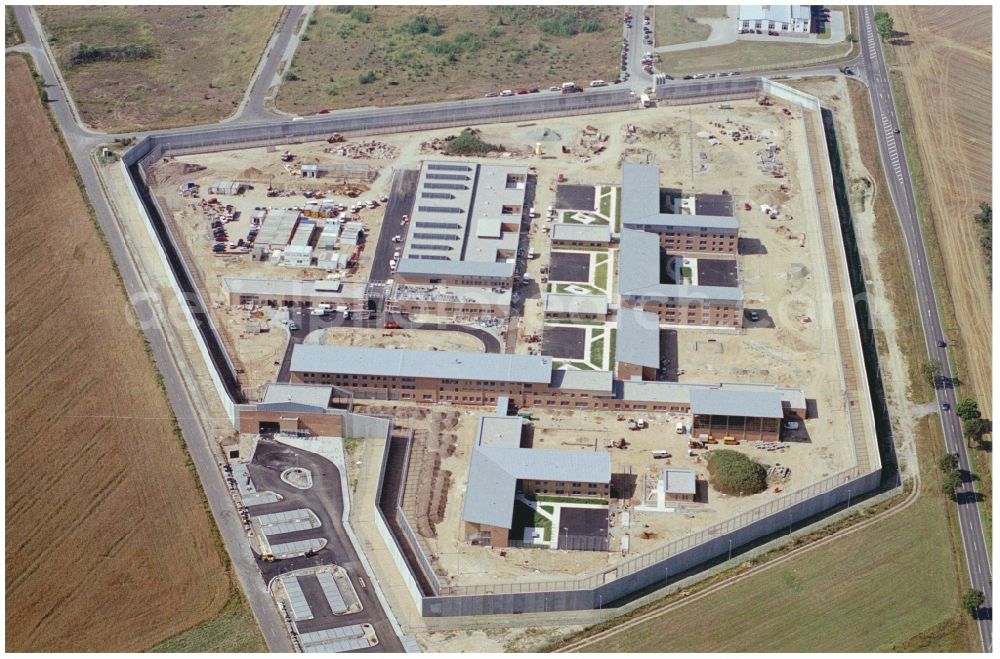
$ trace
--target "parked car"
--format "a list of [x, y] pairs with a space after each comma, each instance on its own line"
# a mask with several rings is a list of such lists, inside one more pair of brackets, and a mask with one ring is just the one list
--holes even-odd
[[389, 321], [391, 322], [385, 322], [383, 326], [384, 329], [400, 329], [401, 327], [399, 323], [394, 321]]
[[485, 97], [490, 98], [499, 96], [497, 92], [486, 92], [485, 95]]

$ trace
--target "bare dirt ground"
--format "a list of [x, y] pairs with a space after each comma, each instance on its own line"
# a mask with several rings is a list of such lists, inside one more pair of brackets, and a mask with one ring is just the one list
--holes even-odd
[[399, 349], [433, 350], [467, 352], [484, 352], [484, 346], [477, 337], [459, 332], [428, 330], [394, 330], [343, 328], [327, 328], [320, 334], [315, 332], [306, 338], [306, 343], [316, 342], [320, 344], [329, 345]]
[[914, 305], [912, 289], [901, 241], [890, 241], [887, 237], [898, 223], [880, 169], [873, 171], [865, 164], [868, 157], [880, 168], [866, 90], [856, 83], [849, 89], [848, 82], [827, 77], [794, 82], [793, 86], [818, 97], [833, 110], [849, 194], [854, 229], [864, 268], [870, 307], [875, 318], [882, 378], [887, 397], [893, 410], [891, 419], [900, 467], [905, 474], [913, 475], [917, 467], [914, 441], [916, 421], [927, 411], [916, 406], [922, 392], [913, 390], [911, 370], [917, 370], [920, 359], [913, 351], [922, 349], [923, 343], [919, 327], [898, 323], [898, 315], [907, 314]]
[[[7, 649], [22, 651], [140, 651], [216, 615], [229, 602], [230, 582], [186, 455], [173, 430], [172, 415], [138, 331], [129, 323], [130, 307], [74, 181], [74, 174], [38, 101], [38, 94], [23, 58], [6, 57], [6, 138], [7, 342], [6, 544]], [[59, 217], [60, 230], [40, 235], [38, 227]], [[38, 172], [44, 172], [49, 192], [38, 195]]]
[[[71, 91], [84, 122], [103, 131], [149, 129], [201, 124], [224, 119], [236, 110], [282, 9], [275, 6], [86, 6], [38, 6], [38, 13]], [[153, 52], [150, 58], [97, 61], [77, 64], [72, 60], [81, 43], [98, 48], [148, 47]]]
[[[991, 292], [979, 242], [979, 229], [972, 219], [981, 201], [992, 201], [992, 7], [892, 7], [896, 30], [905, 33], [886, 54], [897, 62], [902, 84], [896, 93], [905, 93], [913, 132], [920, 137], [906, 146], [911, 155], [915, 147], [920, 163], [911, 162], [926, 221], [933, 229], [932, 259], [937, 262], [939, 296], [946, 289], [944, 321], [956, 348], [954, 352], [963, 389], [961, 396], [975, 397], [985, 418], [992, 418], [992, 321]], [[991, 453], [976, 451], [976, 461], [985, 491], [991, 491]]]
[[[572, 79], [583, 85], [594, 79], [614, 80], [619, 71], [618, 60], [622, 20], [620, 7], [601, 6], [547, 7], [507, 6], [358, 6], [353, 13], [350, 7], [318, 7], [289, 70], [276, 101], [282, 111], [310, 114], [325, 108], [352, 108], [362, 106], [384, 106], [478, 97], [487, 92], [522, 87], [544, 89]], [[423, 30], [414, 22], [420, 16], [434, 21]]]

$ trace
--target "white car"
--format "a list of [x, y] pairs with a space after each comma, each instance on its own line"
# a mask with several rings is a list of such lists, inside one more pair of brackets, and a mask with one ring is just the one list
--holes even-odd
[[800, 423], [796, 421], [786, 421], [783, 426], [788, 430], [798, 430], [800, 426]]
[[514, 92], [511, 90], [503, 90], [500, 92], [500, 96], [505, 97], [509, 97], [514, 95]]

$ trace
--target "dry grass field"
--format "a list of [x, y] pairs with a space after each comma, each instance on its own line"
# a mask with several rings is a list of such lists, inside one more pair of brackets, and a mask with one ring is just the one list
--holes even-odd
[[[84, 121], [96, 129], [121, 131], [182, 126], [218, 121], [232, 114], [237, 108], [280, 13], [280, 6], [39, 6], [37, 10], [71, 92]], [[82, 54], [81, 43], [99, 49], [137, 47], [117, 59], [107, 50], [93, 61], [73, 63]], [[150, 48], [150, 58], [141, 58], [142, 48]]]
[[846, 43], [823, 45], [750, 41], [738, 41], [731, 44], [663, 54], [657, 70], [673, 75], [736, 70], [746, 72], [768, 69], [782, 69], [804, 64], [838, 59], [846, 55], [851, 46]]
[[[959, 396], [975, 397], [985, 418], [992, 418], [992, 354], [991, 293], [979, 245], [979, 231], [972, 219], [981, 201], [992, 201], [992, 11], [991, 7], [892, 6], [896, 30], [905, 33], [900, 42], [912, 44], [891, 46], [886, 50], [900, 74], [902, 97], [897, 97], [919, 204], [924, 215], [931, 259], [935, 262], [939, 294], [946, 293], [942, 301], [950, 338], [956, 342], [954, 353], [962, 385]], [[991, 488], [991, 453], [976, 451], [976, 466], [983, 481], [980, 489], [989, 495]]]
[[173, 416], [140, 333], [127, 323], [129, 304], [75, 182], [73, 171], [43, 110], [26, 61], [17, 55], [6, 57], [6, 374], [6, 649], [13, 651], [134, 651], [146, 649], [219, 613], [230, 600], [231, 586], [223, 556], [185, 452], [174, 432]]
[[937, 422], [932, 415], [919, 422], [917, 440], [923, 491], [912, 506], [882, 521], [764, 571], [647, 622], [580, 649], [586, 652], [834, 652], [910, 651], [969, 652], [976, 644], [975, 631], [957, 605], [965, 575], [956, 546], [954, 504], [941, 494], [937, 460], [943, 449]]
[[657, 47], [669, 45], [702, 41], [708, 38], [711, 29], [708, 25], [692, 22], [687, 19], [708, 18], [722, 18], [726, 12], [726, 7], [719, 5], [660, 5], [655, 8], [653, 26], [655, 38], [654, 42]]
[[279, 92], [277, 104], [283, 111], [309, 114], [323, 108], [344, 108], [372, 105], [385, 106], [476, 97], [488, 92], [520, 87], [545, 89], [571, 79], [584, 86], [594, 79], [614, 80], [618, 74], [621, 27], [621, 7], [586, 7], [386, 6], [344, 8], [351, 14], [329, 6], [318, 7], [305, 35], [309, 39], [300, 43], [288, 75]]

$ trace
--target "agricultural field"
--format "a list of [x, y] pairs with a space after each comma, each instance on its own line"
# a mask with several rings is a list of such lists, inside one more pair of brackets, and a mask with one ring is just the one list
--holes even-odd
[[[14, 55], [6, 57], [6, 291], [6, 474], [6, 648], [13, 651], [141, 651], [216, 616], [229, 601], [232, 584], [221, 545], [201, 497], [195, 474], [175, 429], [175, 421], [140, 332], [128, 323], [130, 305], [74, 179], [74, 172], [41, 105], [26, 59]], [[60, 219], [58, 231], [39, 230], [54, 218]], [[47, 193], [39, 195], [39, 171], [44, 173]]]
[[709, 18], [723, 18], [726, 14], [726, 7], [721, 5], [657, 5], [655, 9], [653, 25], [654, 35], [654, 42], [657, 47], [685, 43], [703, 41], [708, 38], [711, 31], [710, 26], [695, 22], [690, 19]]
[[[937, 424], [932, 415], [919, 421], [917, 440], [922, 483], [920, 495], [909, 506], [879, 522], [793, 558], [637, 626], [580, 649], [587, 652], [847, 652], [935, 650], [945, 652], [970, 652], [975, 645], [975, 631], [958, 608], [964, 575], [954, 533], [954, 504], [942, 494], [937, 461], [943, 449]], [[746, 615], [749, 601], [765, 604], [755, 615]], [[717, 633], [723, 623], [725, 634]]]
[[281, 12], [280, 6], [38, 6], [37, 11], [81, 116], [88, 125], [107, 132], [172, 127], [207, 123], [224, 119], [236, 111]]
[[[895, 92], [919, 204], [924, 220], [930, 259], [935, 263], [936, 284], [949, 336], [958, 345], [953, 352], [961, 385], [958, 397], [975, 397], [985, 418], [992, 418], [992, 341], [991, 306], [982, 302], [992, 297], [983, 254], [979, 246], [979, 229], [972, 219], [981, 201], [992, 201], [992, 96], [991, 7], [902, 7], [890, 8], [899, 37], [886, 46], [886, 57], [896, 65]], [[989, 516], [991, 489], [991, 452], [972, 451], [981, 481], [978, 489], [988, 497], [984, 507]], [[919, 141], [910, 140], [908, 135], [920, 135]], [[991, 525], [987, 518], [987, 536]]]
[[570, 79], [584, 85], [592, 79], [614, 80], [618, 74], [621, 25], [620, 7], [434, 6], [317, 7], [276, 100], [282, 111], [309, 114], [324, 108], [342, 108], [372, 105], [384, 106], [467, 98], [519, 87], [544, 89]]

